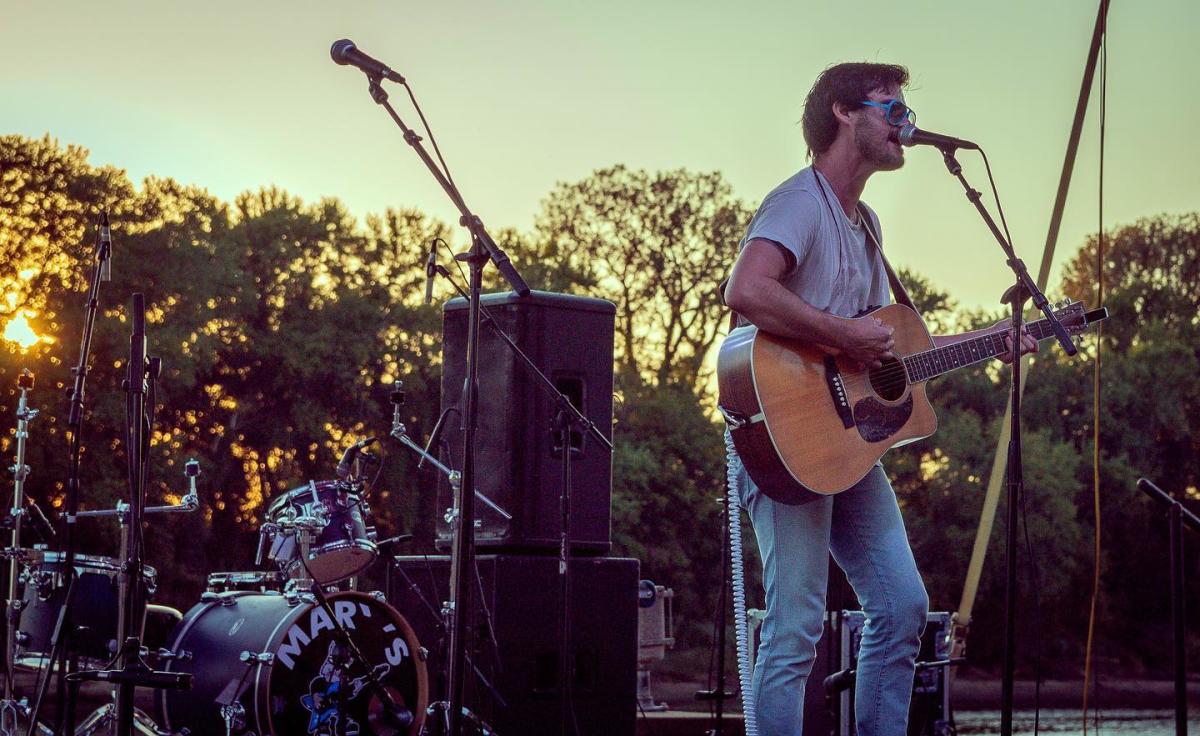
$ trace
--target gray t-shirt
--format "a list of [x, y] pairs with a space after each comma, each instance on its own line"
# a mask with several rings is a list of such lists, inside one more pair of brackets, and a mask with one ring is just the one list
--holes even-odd
[[[853, 225], [839, 204], [829, 184], [811, 165], [783, 182], [766, 196], [752, 220], [740, 248], [754, 238], [763, 238], [779, 244], [791, 254], [790, 270], [782, 280], [783, 285], [815, 308], [841, 317], [853, 317], [870, 306], [883, 306], [891, 302], [887, 275], [874, 243], [869, 241], [863, 224]], [[866, 207], [877, 233], [881, 233], [875, 212]]]

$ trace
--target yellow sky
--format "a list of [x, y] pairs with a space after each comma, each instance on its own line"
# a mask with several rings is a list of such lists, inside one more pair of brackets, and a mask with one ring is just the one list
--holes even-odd
[[[741, 197], [753, 202], [805, 163], [798, 121], [804, 95], [821, 68], [834, 61], [867, 59], [907, 64], [915, 80], [907, 95], [923, 127], [979, 141], [991, 158], [1019, 254], [1037, 271], [1097, 4], [1051, 0], [987, 3], [968, 0], [893, 2], [484, 2], [28, 3], [3, 0], [0, 27], [0, 130], [88, 146], [94, 163], [121, 165], [135, 181], [153, 173], [200, 185], [226, 200], [245, 189], [273, 183], [307, 199], [337, 195], [359, 216], [392, 205], [410, 205], [452, 222], [457, 215], [385, 114], [370, 101], [359, 72], [330, 62], [328, 46], [344, 36], [410, 78], [467, 201], [491, 227], [529, 228], [541, 197], [555, 184], [616, 163], [651, 169], [721, 170]], [[1110, 15], [1105, 221], [1111, 225], [1166, 211], [1189, 211], [1200, 205], [1200, 174], [1194, 131], [1200, 121], [1200, 105], [1190, 83], [1200, 64], [1200, 4], [1191, 0], [1114, 1]], [[967, 306], [992, 305], [1009, 280], [997, 248], [934, 150], [910, 149], [904, 170], [874, 177], [863, 197], [880, 212], [892, 261], [925, 273]], [[1097, 226], [1098, 96], [1094, 95], [1060, 241], [1059, 263]], [[977, 157], [962, 153], [967, 176], [978, 189], [987, 185]], [[398, 88], [392, 98], [410, 126], [419, 122]]]

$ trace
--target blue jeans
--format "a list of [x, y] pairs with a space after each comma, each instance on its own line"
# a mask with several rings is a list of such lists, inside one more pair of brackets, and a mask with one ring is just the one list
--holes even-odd
[[905, 734], [916, 659], [928, 608], [928, 598], [912, 554], [894, 492], [881, 466], [877, 465], [860, 482], [847, 491], [799, 505], [782, 505], [765, 496], [742, 471], [738, 496], [750, 515], [761, 553], [767, 606], [753, 678], [759, 733], [763, 736], [801, 736], [804, 690], [822, 632], [830, 553], [846, 574], [867, 615], [858, 658], [855, 710], [858, 736]]

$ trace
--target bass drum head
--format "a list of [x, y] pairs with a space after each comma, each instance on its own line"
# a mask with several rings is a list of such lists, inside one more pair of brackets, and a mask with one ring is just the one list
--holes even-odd
[[[253, 732], [262, 736], [334, 736], [344, 718], [346, 733], [362, 736], [416, 736], [420, 733], [428, 697], [426, 671], [417, 639], [407, 621], [392, 607], [370, 595], [345, 591], [327, 596], [333, 617], [311, 599], [268, 593], [232, 592], [190, 610], [173, 636], [172, 651], [191, 653], [190, 659], [170, 661], [169, 670], [194, 674], [193, 687], [184, 691], [159, 691], [160, 722], [171, 732], [186, 729], [191, 736], [225, 736], [227, 731], [221, 705], [237, 701], [244, 711], [232, 733]], [[333, 619], [344, 625], [368, 666], [363, 665], [335, 642]], [[372, 671], [401, 710], [391, 713], [367, 676]], [[242, 652], [271, 655], [269, 664], [242, 663]]]

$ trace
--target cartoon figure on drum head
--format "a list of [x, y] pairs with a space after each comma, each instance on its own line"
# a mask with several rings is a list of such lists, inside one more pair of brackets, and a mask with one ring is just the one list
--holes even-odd
[[[355, 700], [369, 684], [371, 676], [363, 675], [347, 682], [348, 693], [340, 696], [348, 658], [341, 651], [337, 642], [331, 642], [325, 659], [317, 675], [309, 684], [309, 694], [301, 697], [300, 702], [310, 713], [308, 733], [317, 736], [334, 736], [340, 715], [339, 708], [339, 696], [345, 704]], [[380, 664], [373, 667], [372, 674], [377, 680], [382, 680], [392, 668], [387, 664]], [[347, 714], [346, 736], [356, 736], [360, 731], [360, 725]]]

